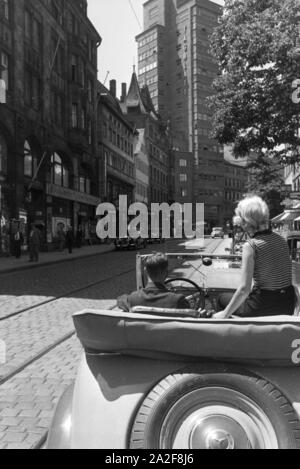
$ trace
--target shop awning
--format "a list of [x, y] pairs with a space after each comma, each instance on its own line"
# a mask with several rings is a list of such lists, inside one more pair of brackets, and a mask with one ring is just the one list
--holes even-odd
[[278, 223], [285, 214], [284, 213], [280, 213], [282, 214], [278, 215], [271, 220], [273, 224], [274, 223]]
[[275, 217], [271, 220], [273, 224], [274, 223], [287, 223], [293, 221], [300, 221], [300, 213], [298, 210], [295, 212], [285, 212]]

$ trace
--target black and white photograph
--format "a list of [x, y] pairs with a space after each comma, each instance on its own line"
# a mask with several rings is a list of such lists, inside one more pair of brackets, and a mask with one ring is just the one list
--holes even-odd
[[132, 467], [165, 464], [187, 467], [202, 463], [199, 450], [277, 450], [300, 449], [300, 0], [0, 0], [0, 450], [101, 450], [100, 460], [107, 466], [122, 465]]

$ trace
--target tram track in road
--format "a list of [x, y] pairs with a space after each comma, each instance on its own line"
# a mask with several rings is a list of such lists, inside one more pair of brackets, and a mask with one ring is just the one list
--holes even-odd
[[135, 268], [134, 268], [106, 278], [87, 284], [84, 286], [67, 292], [54, 298], [52, 297], [48, 299], [31, 305], [27, 307], [9, 314], [0, 318], [0, 323], [4, 321], [20, 315], [29, 311], [31, 311], [42, 306], [48, 305], [55, 302], [65, 298], [71, 297], [72, 295], [76, 295], [81, 292], [102, 284], [131, 273], [135, 272]]
[[[3, 376], [0, 376], [0, 387], [18, 374], [37, 361], [65, 342], [72, 338], [76, 333], [74, 329], [68, 332], [31, 357], [13, 370]], [[73, 295], [92, 288], [105, 283], [129, 274], [135, 272], [135, 269], [131, 269], [122, 272], [113, 276], [111, 276], [96, 282], [90, 283], [78, 289], [70, 291], [66, 296], [66, 294], [60, 297], [39, 303], [25, 309], [12, 314], [0, 319], [1, 324], [6, 320], [29, 311], [33, 311], [45, 305], [53, 304], [64, 298], [69, 297]], [[109, 308], [111, 309], [115, 307], [115, 305]]]

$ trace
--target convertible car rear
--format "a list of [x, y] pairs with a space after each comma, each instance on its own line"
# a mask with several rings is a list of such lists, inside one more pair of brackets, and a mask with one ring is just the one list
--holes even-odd
[[[198, 318], [196, 310], [148, 310], [138, 308], [129, 313], [118, 311], [83, 311], [73, 316], [78, 337], [85, 351], [75, 384], [68, 390], [60, 402], [49, 435], [47, 448], [96, 449], [284, 449], [300, 449], [300, 318], [287, 316], [270, 318], [217, 320]], [[172, 255], [177, 264], [170, 282], [173, 289], [187, 280], [186, 295], [194, 306], [198, 301], [213, 304], [219, 286], [212, 288], [206, 275], [206, 286], [193, 285], [193, 280], [180, 278], [178, 264], [192, 263], [204, 283], [204, 274], [193, 257]], [[143, 262], [146, 256], [139, 256], [137, 266], [138, 285], [143, 285]], [[214, 260], [220, 270], [219, 259]], [[232, 262], [231, 257], [225, 265]]]

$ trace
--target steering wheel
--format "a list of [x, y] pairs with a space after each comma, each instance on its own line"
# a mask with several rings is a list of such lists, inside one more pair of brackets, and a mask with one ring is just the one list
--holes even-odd
[[[173, 278], [168, 280], [164, 283], [170, 291], [182, 295], [186, 298], [190, 305], [192, 309], [197, 310], [201, 309], [201, 310], [205, 309], [205, 293], [201, 287], [191, 280], [182, 278]], [[183, 286], [182, 283], [188, 284], [188, 286]]]

